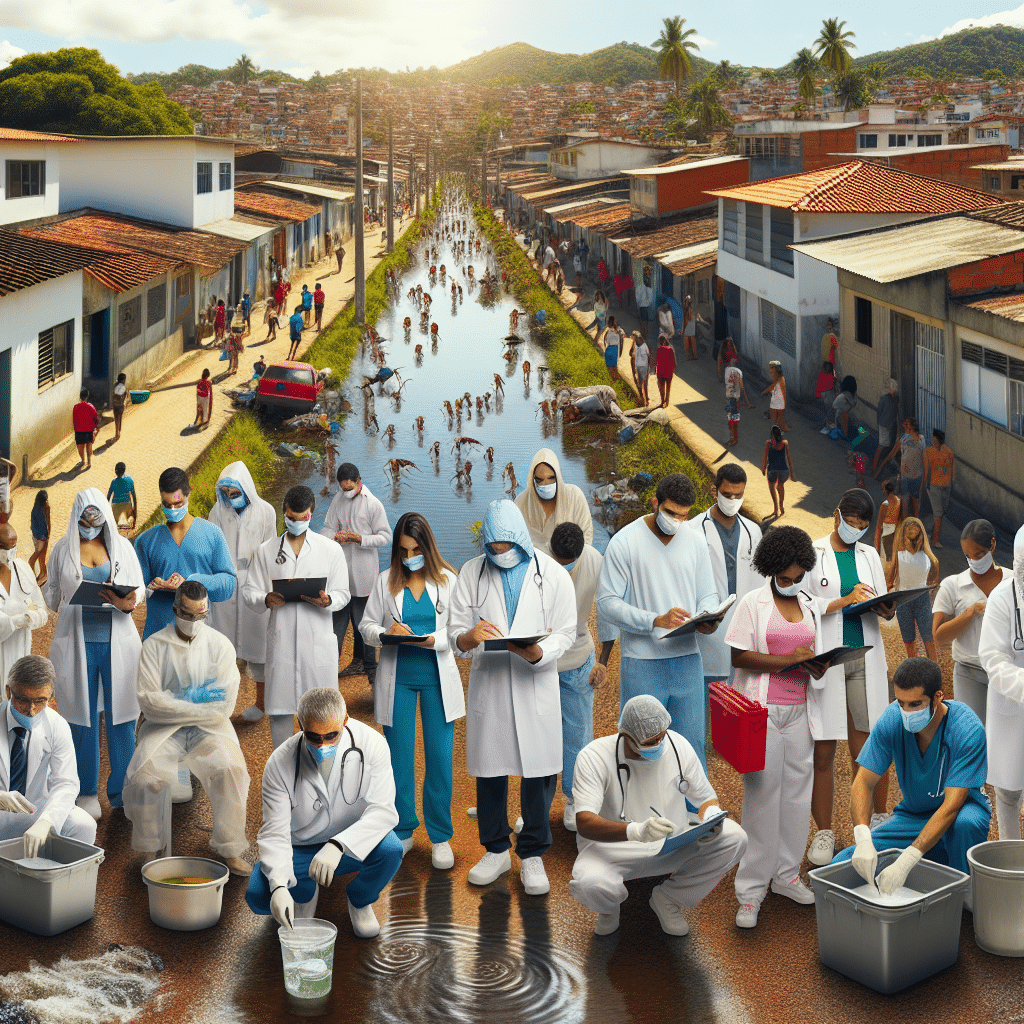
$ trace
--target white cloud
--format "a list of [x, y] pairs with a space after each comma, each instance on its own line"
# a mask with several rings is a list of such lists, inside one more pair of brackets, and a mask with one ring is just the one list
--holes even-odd
[[6, 40], [0, 40], [0, 69], [7, 67], [15, 58], [25, 55], [26, 51], [12, 44]]
[[695, 35], [690, 38], [696, 42], [701, 49], [711, 48], [715, 48], [719, 46], [719, 41], [708, 39], [699, 35]]
[[975, 18], [963, 19], [944, 29], [935, 37], [922, 37], [921, 41], [937, 38], [941, 38], [973, 27], [991, 27], [997, 25], [1024, 28], [1024, 3], [1018, 8]]
[[142, 14], [136, 0], [39, 0], [27, 5], [18, 0], [0, 0], [0, 24], [38, 31], [61, 38], [53, 26], [67, 26], [66, 37], [139, 43], [162, 43], [177, 39], [234, 44], [263, 67], [289, 68], [307, 75], [318, 69], [327, 75], [340, 68], [366, 66], [392, 69], [436, 65], [442, 67], [478, 53], [485, 30], [478, 26], [479, 5], [467, 0], [448, 0], [441, 15], [428, 9], [418, 0], [391, 0], [387, 3], [314, 4], [306, 0], [264, 0], [260, 4], [234, 0], [150, 0]]

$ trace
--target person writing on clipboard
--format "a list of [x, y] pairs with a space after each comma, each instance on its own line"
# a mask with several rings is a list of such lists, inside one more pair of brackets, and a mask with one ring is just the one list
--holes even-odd
[[[265, 699], [274, 749], [291, 737], [298, 700], [307, 690], [320, 686], [337, 687], [338, 641], [333, 629], [332, 613], [344, 607], [349, 602], [348, 571], [340, 546], [308, 529], [316, 502], [312, 490], [304, 485], [295, 485], [286, 492], [283, 504], [286, 532], [260, 544], [241, 592], [248, 608], [259, 613], [268, 609]], [[316, 594], [303, 593], [299, 600], [288, 601], [275, 587], [277, 581], [326, 578], [326, 582]]]
[[624, 881], [643, 877], [670, 876], [654, 889], [649, 903], [667, 934], [681, 936], [690, 930], [682, 909], [696, 907], [741, 858], [747, 848], [747, 837], [741, 826], [726, 818], [694, 841], [662, 854], [663, 842], [690, 822], [686, 800], [696, 805], [702, 823], [721, 813], [718, 799], [690, 743], [680, 734], [669, 730], [671, 716], [656, 698], [642, 694], [625, 702], [616, 733], [593, 740], [577, 756], [573, 785], [578, 851], [569, 888], [575, 899], [598, 914], [594, 933], [605, 936], [619, 929], [620, 907], [628, 895]]

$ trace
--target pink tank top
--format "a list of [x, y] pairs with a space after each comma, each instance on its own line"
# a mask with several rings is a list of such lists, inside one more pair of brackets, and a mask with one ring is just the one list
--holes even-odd
[[[815, 631], [813, 619], [808, 611], [804, 608], [804, 617], [801, 623], [790, 622], [781, 615], [777, 607], [773, 607], [766, 632], [768, 652], [774, 655], [790, 655], [800, 647], [814, 647]], [[806, 703], [806, 692], [809, 676], [804, 670], [770, 673], [767, 700], [769, 705], [797, 705]]]

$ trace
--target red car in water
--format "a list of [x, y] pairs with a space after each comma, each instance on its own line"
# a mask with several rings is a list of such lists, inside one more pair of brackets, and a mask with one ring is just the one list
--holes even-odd
[[290, 417], [310, 412], [314, 408], [323, 387], [323, 381], [319, 379], [317, 372], [311, 364], [291, 361], [282, 361], [268, 364], [257, 386], [254, 401], [255, 410]]

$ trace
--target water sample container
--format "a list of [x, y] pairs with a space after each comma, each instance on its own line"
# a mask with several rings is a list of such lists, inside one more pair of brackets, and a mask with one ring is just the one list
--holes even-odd
[[311, 1015], [325, 1011], [332, 984], [333, 962], [337, 927], [324, 919], [295, 919], [293, 928], [279, 927], [278, 933], [281, 946], [285, 987], [291, 1007], [301, 1015]]
[[104, 851], [98, 847], [51, 833], [36, 858], [58, 863], [52, 867], [30, 867], [16, 862], [24, 859], [24, 843], [21, 837], [0, 842], [0, 919], [41, 936], [56, 935], [93, 918], [99, 864], [104, 860]]
[[[171, 930], [189, 931], [204, 929], [217, 924], [221, 914], [223, 890], [229, 877], [227, 864], [207, 858], [187, 857], [165, 857], [147, 862], [142, 869], [143, 879], [148, 889], [150, 917], [155, 924]], [[210, 880], [194, 884], [176, 884], [166, 880], [181, 877], [202, 877]]]
[[[811, 870], [808, 874], [814, 889], [820, 959], [826, 966], [882, 994], [893, 994], [954, 964], [958, 957], [963, 901], [971, 881], [968, 874], [923, 858], [910, 872], [904, 886], [919, 893], [919, 898], [899, 906], [884, 906], [854, 892], [865, 882], [849, 860]], [[903, 851], [895, 849], [878, 852], [878, 872], [893, 863]]]
[[974, 887], [974, 931], [976, 944], [987, 952], [1004, 957], [1024, 957], [1024, 842], [1009, 840], [983, 842], [969, 849], [967, 855]]

